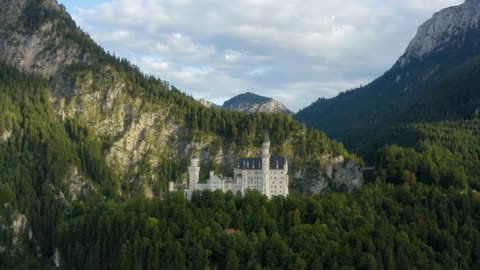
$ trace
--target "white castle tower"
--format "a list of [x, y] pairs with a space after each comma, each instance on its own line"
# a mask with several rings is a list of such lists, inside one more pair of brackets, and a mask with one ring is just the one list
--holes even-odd
[[191, 164], [189, 168], [188, 167], [189, 175], [189, 189], [191, 190], [195, 190], [198, 188], [196, 188], [198, 184], [199, 180], [200, 169], [199, 164], [199, 160], [198, 158], [194, 156], [191, 160]]
[[271, 198], [270, 183], [270, 150], [269, 152], [270, 146], [270, 142], [268, 134], [266, 132], [264, 141], [261, 150], [262, 168], [263, 190], [263, 194], [265, 194], [269, 199]]

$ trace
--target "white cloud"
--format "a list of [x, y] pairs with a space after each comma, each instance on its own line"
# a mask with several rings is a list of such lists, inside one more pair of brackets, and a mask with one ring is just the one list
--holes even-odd
[[212, 0], [104, 0], [100, 3], [72, 10], [75, 0], [60, 0], [72, 11], [82, 27], [106, 49], [124, 57], [129, 58], [147, 72], [153, 73], [179, 87], [188, 93], [218, 102], [244, 91], [252, 91], [279, 99], [293, 110], [298, 110], [320, 97], [330, 97], [340, 92], [368, 82], [387, 70], [403, 52], [419, 25], [437, 11], [448, 6], [460, 4], [463, 0], [382, 0], [280, 0], [238, 0], [234, 1]]
[[226, 50], [224, 54], [224, 59], [228, 62], [234, 62], [238, 60], [241, 56], [241, 53], [237, 52], [239, 51], [231, 50]]

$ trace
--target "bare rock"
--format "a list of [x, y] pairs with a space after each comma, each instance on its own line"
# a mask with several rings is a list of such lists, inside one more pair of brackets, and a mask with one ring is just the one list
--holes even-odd
[[400, 66], [404, 65], [413, 59], [418, 59], [437, 51], [441, 50], [451, 42], [461, 40], [458, 37], [470, 30], [479, 28], [480, 24], [480, 0], [467, 0], [462, 5], [447, 8], [435, 13], [433, 17], [420, 26], [416, 35], [407, 48], [405, 53], [399, 60]]

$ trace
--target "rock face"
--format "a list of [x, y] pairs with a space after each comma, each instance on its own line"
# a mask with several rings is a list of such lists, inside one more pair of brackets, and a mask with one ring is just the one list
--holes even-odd
[[87, 195], [94, 193], [95, 189], [91, 183], [91, 181], [87, 180], [85, 176], [83, 176], [75, 166], [70, 169], [66, 179], [65, 179], [68, 186], [68, 192], [71, 200], [76, 201]]
[[14, 237], [13, 238], [13, 245], [15, 246], [19, 241], [20, 237], [26, 230], [28, 221], [26, 216], [20, 213], [16, 212], [13, 216], [12, 228]]
[[2, 143], [8, 141], [11, 136], [11, 133], [9, 131], [5, 131], [2, 133], [0, 133], [0, 143]]
[[283, 113], [289, 115], [293, 113], [286, 108], [283, 104], [271, 98], [266, 97], [247, 92], [248, 93], [241, 94], [227, 101], [223, 104], [222, 108], [226, 109], [231, 110], [249, 113], [261, 112], [270, 113]]
[[198, 101], [198, 102], [204, 106], [208, 108], [218, 108], [222, 107], [212, 102], [202, 98], [196, 100]]
[[[378, 130], [398, 119], [399, 115], [405, 114], [416, 101], [422, 98], [425, 94], [454, 73], [470, 60], [480, 54], [480, 0], [468, 0], [461, 5], [447, 8], [438, 12], [430, 19], [420, 26], [416, 35], [409, 45], [405, 52], [392, 67], [380, 77], [367, 85], [353, 90], [342, 93], [332, 99], [320, 99], [309, 106], [299, 111], [294, 117], [301, 122], [326, 132], [330, 136], [345, 143], [349, 148], [358, 150], [364, 143], [364, 139], [376, 135]], [[450, 94], [455, 95], [455, 90], [452, 86]]]
[[468, 0], [461, 5], [447, 8], [435, 13], [433, 17], [420, 26], [416, 35], [407, 48], [405, 54], [398, 60], [402, 66], [414, 59], [420, 59], [423, 57], [454, 45], [463, 41], [466, 33], [480, 27], [480, 0]]
[[[26, 26], [30, 24], [26, 16], [25, 11], [30, 1], [24, 0], [3, 0], [0, 9], [0, 47], [0, 54], [3, 61], [15, 66], [20, 70], [39, 74], [47, 78], [51, 78], [63, 67], [80, 62], [88, 62], [89, 54], [83, 54], [78, 44], [73, 42], [69, 42], [65, 39], [64, 24], [65, 20], [71, 21], [70, 17], [66, 12], [64, 7], [60, 5], [54, 0], [44, 0], [40, 5], [43, 9], [48, 10], [55, 14], [59, 18], [54, 20], [46, 20], [40, 25], [38, 29], [31, 29]], [[85, 35], [81, 30], [76, 29], [77, 35]], [[43, 16], [40, 10], [37, 14], [32, 14], [32, 16]]]
[[304, 194], [314, 195], [315, 194], [322, 194], [333, 191], [351, 192], [362, 187], [364, 183], [362, 168], [358, 166], [358, 164], [351, 160], [347, 160], [341, 156], [333, 157], [327, 155], [322, 157], [322, 162], [318, 165], [322, 170], [308, 168], [300, 171], [295, 172], [294, 176], [297, 180], [294, 185], [294, 189]]
[[[4, 0], [0, 6], [0, 59], [23, 71], [39, 75], [50, 81], [52, 89], [51, 103], [60, 120], [77, 119], [91, 127], [100, 138], [108, 138], [109, 146], [105, 148], [103, 154], [107, 164], [121, 181], [120, 186], [127, 186], [131, 192], [142, 192], [150, 197], [159, 193], [156, 176], [161, 164], [176, 159], [186, 160], [195, 150], [207, 164], [213, 162], [231, 164], [241, 156], [256, 155], [257, 149], [240, 149], [235, 143], [223, 141], [219, 135], [195, 133], [185, 125], [185, 119], [178, 114], [178, 105], [165, 102], [149, 100], [129, 75], [128, 67], [118, 67], [119, 63], [108, 61], [108, 56], [84, 33], [77, 27], [63, 7], [54, 0]], [[95, 192], [95, 186], [89, 178], [82, 175], [76, 168], [72, 167], [66, 179], [68, 196], [73, 200], [79, 199], [90, 192]], [[271, 99], [248, 93], [243, 96], [256, 102], [238, 104], [237, 109], [252, 112], [279, 112], [290, 113], [283, 105]], [[26, 9], [33, 3], [38, 6], [35, 10], [46, 11], [33, 15], [41, 19], [32, 26], [30, 20], [25, 20]], [[8, 139], [9, 135], [8, 131], [0, 131], [0, 143]], [[290, 141], [286, 141], [281, 149], [288, 149]], [[226, 103], [233, 109], [233, 103]]]

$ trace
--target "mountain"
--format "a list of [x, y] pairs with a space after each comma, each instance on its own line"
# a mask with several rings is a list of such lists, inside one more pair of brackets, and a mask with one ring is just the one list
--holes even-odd
[[[311, 127], [319, 128], [329, 135], [343, 142], [349, 147], [358, 150], [370, 138], [390, 124], [409, 115], [411, 119], [417, 116], [414, 112], [418, 110], [419, 106], [429, 100], [429, 109], [444, 111], [443, 116], [452, 118], [448, 112], [458, 110], [459, 106], [468, 103], [468, 107], [461, 114], [456, 116], [462, 118], [473, 118], [478, 108], [478, 89], [471, 83], [469, 89], [454, 87], [454, 80], [475, 80], [475, 59], [480, 53], [480, 0], [468, 0], [461, 5], [447, 8], [437, 13], [430, 19], [419, 27], [418, 32], [403, 54], [390, 70], [366, 86], [345, 92], [332, 99], [320, 99], [298, 113], [295, 118]], [[446, 101], [448, 106], [441, 107]], [[452, 95], [458, 98], [451, 99]], [[472, 77], [466, 77], [468, 73]]]
[[[471, 188], [466, 169], [478, 168], [479, 130], [478, 120], [418, 124], [387, 134], [419, 142], [426, 151], [395, 146], [380, 149], [375, 168], [365, 171], [367, 184], [355, 192], [337, 192], [357, 189], [364, 179], [360, 159], [318, 130], [310, 129], [284, 114], [244, 113], [205, 107], [165, 81], [144, 74], [126, 60], [109, 55], [78, 28], [62, 6], [51, 0], [0, 0], [0, 269], [384, 269], [480, 269], [480, 197]], [[188, 202], [182, 192], [165, 192], [167, 181], [184, 178], [187, 173], [187, 158], [199, 154], [203, 161], [201, 173], [205, 176], [211, 168], [231, 174], [233, 161], [240, 156], [256, 156], [265, 132], [270, 133], [271, 151], [288, 157], [291, 196], [268, 199], [259, 192], [247, 191], [245, 195], [212, 191], [196, 192]], [[450, 83], [456, 80], [463, 85], [475, 82], [470, 76], [463, 78], [453, 71], [442, 88], [446, 94]], [[455, 70], [461, 75], [477, 63], [473, 59]], [[441, 95], [438, 100], [425, 99], [420, 102], [449, 102], [449, 96]], [[429, 140], [443, 143], [429, 146]], [[467, 158], [459, 163], [459, 156]]]
[[167, 197], [167, 182], [187, 177], [188, 160], [193, 155], [201, 156], [202, 163], [201, 177], [206, 178], [211, 169], [231, 175], [238, 157], [257, 156], [265, 131], [270, 134], [273, 153], [288, 156], [291, 178], [291, 192], [302, 194], [314, 194], [337, 190], [351, 191], [360, 187], [363, 182], [360, 158], [348, 153], [342, 145], [328, 138], [320, 131], [309, 131], [300, 123], [283, 114], [249, 114], [205, 107], [167, 82], [143, 73], [128, 61], [108, 54], [77, 26], [65, 9], [54, 0], [0, 0], [0, 194], [7, 194], [10, 203], [0, 221], [0, 269], [12, 269], [22, 264], [25, 269], [37, 268], [35, 264], [47, 265], [59, 251], [55, 249], [55, 235], [65, 210], [76, 201], [90, 205], [106, 200], [120, 202], [139, 197], [153, 198]]
[[[343, 93], [332, 99], [321, 99], [298, 113], [295, 117], [311, 126], [324, 130], [329, 135], [346, 143], [347, 147], [359, 153], [378, 168], [384, 167], [387, 179], [396, 179], [396, 183], [408, 184], [410, 180], [406, 172], [411, 172], [415, 180], [439, 184], [443, 178], [447, 186], [453, 183], [462, 188], [469, 187], [480, 191], [480, 132], [480, 90], [478, 86], [480, 82], [480, 0], [469, 0], [461, 5], [442, 10], [422, 25], [406, 50], [393, 67], [382, 76], [366, 86]], [[449, 168], [458, 168], [453, 172], [447, 172]], [[415, 165], [416, 160], [424, 160]], [[394, 167], [401, 168], [405, 171], [398, 170]], [[408, 157], [406, 162], [402, 157]]]
[[281, 113], [289, 115], [294, 114], [289, 110], [281, 103], [271, 98], [266, 97], [247, 92], [234, 97], [229, 100], [225, 101], [222, 107], [224, 109], [242, 112], [251, 113], [257, 112], [274, 113]]
[[[77, 26], [65, 9], [54, 0], [3, 0], [0, 10], [0, 60], [24, 72], [37, 75], [48, 81], [51, 88], [49, 102], [62, 124], [72, 123], [76, 130], [86, 129], [93, 133], [102, 143], [102, 155], [96, 158], [103, 160], [117, 180], [118, 192], [126, 197], [140, 192], [148, 196], [161, 195], [165, 190], [167, 181], [187, 175], [187, 159], [193, 154], [200, 155], [204, 163], [204, 174], [214, 167], [226, 172], [231, 171], [236, 159], [242, 156], [256, 155], [257, 148], [265, 131], [269, 131], [275, 144], [277, 154], [286, 154], [292, 162], [291, 166], [300, 172], [308, 158], [298, 151], [296, 145], [309, 138], [308, 132], [300, 124], [289, 117], [281, 115], [251, 115], [205, 107], [166, 82], [144, 74], [126, 60], [117, 58], [108, 54]], [[340, 145], [331, 147], [337, 143], [326, 139], [322, 143], [330, 144], [323, 153], [317, 153], [318, 159], [327, 164], [337, 164], [337, 155], [332, 152], [348, 154]], [[72, 171], [78, 171], [78, 178], [87, 181], [88, 177], [73, 164]], [[358, 174], [351, 179], [358, 179]], [[6, 134], [11, 131], [0, 131]]]
[[212, 102], [202, 98], [196, 100], [202, 105], [208, 108], [218, 108], [222, 107]]

